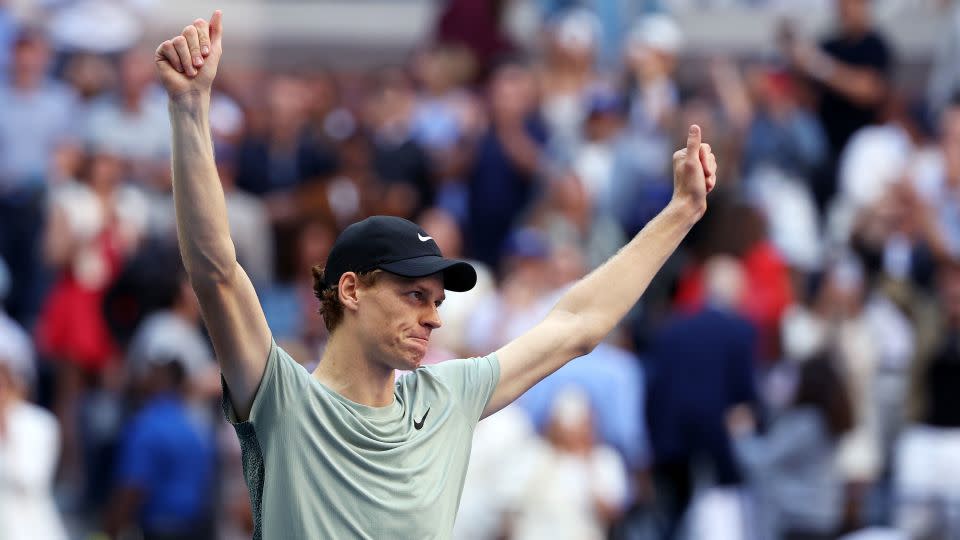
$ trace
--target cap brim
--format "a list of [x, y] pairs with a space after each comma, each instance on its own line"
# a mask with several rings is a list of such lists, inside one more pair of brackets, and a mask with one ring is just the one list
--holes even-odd
[[445, 289], [458, 292], [468, 291], [476, 285], [477, 275], [475, 269], [467, 262], [451, 259], [447, 259], [439, 256], [427, 255], [379, 265], [380, 269], [403, 277], [414, 278], [424, 277], [442, 272]]

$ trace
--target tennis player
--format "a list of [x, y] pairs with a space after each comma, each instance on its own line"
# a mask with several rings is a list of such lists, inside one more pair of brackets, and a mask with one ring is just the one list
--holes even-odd
[[[155, 50], [157, 70], [169, 97], [175, 206], [180, 249], [218, 358], [223, 378], [224, 410], [241, 440], [244, 472], [255, 518], [255, 538], [280, 539], [425, 539], [451, 536], [476, 423], [510, 403], [530, 387], [571, 360], [594, 349], [640, 297], [659, 268], [706, 209], [706, 196], [715, 184], [716, 161], [698, 126], [691, 126], [686, 147], [674, 153], [674, 193], [671, 203], [614, 257], [573, 286], [540, 324], [491, 355], [420, 367], [433, 330], [441, 326], [438, 310], [446, 290], [463, 291], [473, 287], [477, 275], [468, 263], [443, 258], [435, 241], [416, 225], [400, 218], [376, 216], [347, 227], [334, 243], [325, 268], [314, 267], [315, 288], [330, 340], [317, 368], [310, 374], [274, 342], [250, 279], [238, 263], [229, 231], [223, 192], [215, 168], [209, 122], [210, 91], [222, 55], [223, 18], [218, 10], [209, 21], [198, 19]], [[398, 379], [395, 370], [412, 371]]]

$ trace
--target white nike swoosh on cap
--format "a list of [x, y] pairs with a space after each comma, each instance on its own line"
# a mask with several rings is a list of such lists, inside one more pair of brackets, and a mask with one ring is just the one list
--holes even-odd
[[432, 240], [433, 238], [429, 236], [423, 236], [418, 233], [418, 237], [420, 241], [425, 242], [429, 240]]

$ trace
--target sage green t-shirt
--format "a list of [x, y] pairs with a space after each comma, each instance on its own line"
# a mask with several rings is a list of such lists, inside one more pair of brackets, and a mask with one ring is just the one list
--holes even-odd
[[423, 367], [397, 378], [394, 404], [377, 409], [352, 402], [325, 387], [273, 341], [264, 374], [247, 422], [237, 422], [224, 382], [223, 412], [234, 426], [241, 442], [244, 476], [249, 489], [255, 522], [254, 539], [420, 539], [450, 538], [469, 460], [473, 431], [499, 380], [499, 363], [495, 356], [455, 360]]

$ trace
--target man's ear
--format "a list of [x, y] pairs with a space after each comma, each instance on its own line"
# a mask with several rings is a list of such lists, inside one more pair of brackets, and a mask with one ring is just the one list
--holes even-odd
[[352, 272], [345, 272], [341, 277], [338, 285], [339, 297], [342, 304], [346, 310], [356, 311], [358, 307], [359, 281], [356, 273]]

